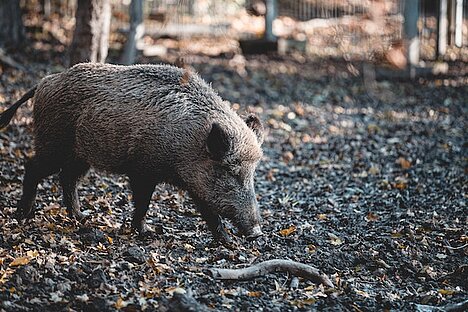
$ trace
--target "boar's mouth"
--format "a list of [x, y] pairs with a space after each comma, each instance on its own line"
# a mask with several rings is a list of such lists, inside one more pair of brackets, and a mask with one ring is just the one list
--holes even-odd
[[192, 197], [196, 205], [197, 205], [200, 211], [210, 211], [210, 214], [215, 213], [223, 218], [228, 219], [237, 229], [239, 233], [234, 233], [239, 236], [244, 235], [250, 240], [252, 240], [258, 237], [263, 235], [259, 222], [253, 220], [249, 222], [245, 215], [241, 213], [239, 213], [239, 209], [237, 207], [229, 205], [217, 205], [211, 204], [205, 200], [201, 200], [193, 195]]
[[255, 222], [250, 222], [246, 221], [246, 219], [244, 215], [237, 213], [232, 213], [232, 211], [236, 211], [236, 207], [228, 207], [227, 210], [221, 209], [220, 215], [230, 220], [233, 224], [239, 231], [238, 235], [244, 235], [248, 240], [253, 240], [263, 235], [261, 228], [259, 223]]

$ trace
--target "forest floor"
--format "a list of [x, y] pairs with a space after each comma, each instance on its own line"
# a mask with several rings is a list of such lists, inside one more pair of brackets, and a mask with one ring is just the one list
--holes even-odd
[[[240, 114], [250, 110], [261, 117], [267, 130], [263, 159], [257, 170], [256, 185], [266, 238], [251, 242], [235, 236], [238, 247], [233, 250], [217, 245], [187, 195], [169, 186], [161, 185], [155, 190], [148, 217], [149, 226], [163, 231], [151, 239], [140, 239], [129, 230], [129, 221], [133, 210], [126, 178], [92, 171], [83, 180], [79, 190], [82, 209], [92, 216], [85, 226], [67, 218], [57, 177], [46, 178], [40, 185], [37, 198], [38, 213], [34, 219], [20, 224], [12, 218], [19, 197], [26, 158], [32, 154], [31, 103], [21, 108], [10, 126], [0, 132], [0, 311], [112, 311], [160, 310], [175, 291], [191, 290], [197, 302], [219, 311], [292, 311], [296, 310], [357, 311], [393, 310], [434, 311], [468, 299], [467, 152], [468, 80], [461, 76], [443, 79], [421, 79], [414, 81], [376, 81], [361, 79], [359, 64], [335, 60], [308, 60], [301, 56], [252, 56], [228, 55], [217, 57], [186, 55], [186, 59]], [[291, 287], [292, 275], [277, 273], [247, 281], [216, 281], [209, 275], [207, 269], [214, 267], [238, 268], [274, 258], [290, 259], [315, 266], [328, 274], [336, 288], [325, 288], [303, 279]], [[60, 70], [61, 53], [44, 55], [30, 52], [15, 56], [26, 63], [29, 72], [3, 67], [0, 78], [0, 105], [3, 110], [49, 72]], [[453, 64], [459, 73], [467, 68], [465, 63]]]

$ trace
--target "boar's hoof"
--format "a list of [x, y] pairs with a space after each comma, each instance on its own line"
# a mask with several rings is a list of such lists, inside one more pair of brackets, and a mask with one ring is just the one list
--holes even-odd
[[83, 212], [77, 211], [72, 211], [74, 212], [69, 213], [71, 212], [68, 213], [69, 218], [73, 219], [73, 218], [79, 222], [83, 224], [90, 218], [90, 215], [82, 213]]
[[214, 235], [215, 241], [229, 249], [234, 249], [235, 247], [235, 245], [232, 239], [223, 228], [222, 229], [218, 229], [218, 230]]
[[136, 224], [137, 223], [132, 223], [132, 229], [137, 233], [139, 238], [142, 239], [147, 239], [152, 238], [155, 234], [155, 232], [151, 231], [149, 227], [144, 223], [140, 223]]
[[33, 209], [25, 210], [19, 207], [18, 206], [17, 210], [14, 215], [14, 218], [19, 221], [26, 219], [30, 219], [34, 217], [35, 213], [35, 210]]

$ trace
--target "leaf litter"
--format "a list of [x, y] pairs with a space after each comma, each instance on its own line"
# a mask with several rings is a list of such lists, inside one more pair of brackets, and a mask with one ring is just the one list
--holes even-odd
[[[33, 219], [21, 224], [11, 218], [20, 195], [25, 159], [32, 154], [31, 106], [22, 107], [11, 125], [0, 132], [0, 310], [13, 311], [42, 307], [48, 310], [157, 310], [163, 306], [166, 298], [191, 290], [197, 302], [216, 310], [370, 310], [409, 310], [456, 305], [467, 298], [468, 280], [466, 148], [467, 82], [456, 79], [421, 79], [411, 82], [377, 81], [380, 89], [393, 94], [387, 98], [369, 91], [360, 78], [350, 75], [347, 63], [333, 60], [303, 62], [292, 56], [249, 56], [244, 58], [245, 72], [239, 74], [229, 55], [209, 58], [202, 55], [192, 55], [190, 64], [240, 113], [248, 111], [259, 114], [268, 131], [264, 145], [264, 156], [257, 173], [256, 188], [264, 222], [265, 239], [251, 243], [238, 237], [235, 251], [214, 242], [190, 199], [172, 187], [163, 184], [156, 188], [148, 215], [149, 226], [160, 234], [141, 240], [128, 229], [133, 209], [126, 177], [90, 172], [79, 188], [81, 208], [91, 216], [85, 227], [68, 218], [62, 204], [57, 177], [48, 177], [39, 187], [37, 202], [38, 215]], [[276, 258], [289, 259], [317, 267], [332, 277], [335, 288], [327, 290], [300, 278], [297, 287], [289, 287], [294, 276], [278, 273], [248, 281], [216, 281], [205, 272], [208, 267], [237, 268]], [[36, 70], [27, 75], [15, 69], [4, 68], [0, 81], [0, 105], [3, 110], [48, 72], [49, 56], [39, 54], [32, 60], [25, 58], [23, 63]], [[171, 62], [169, 59], [144, 59], [140, 61]]]

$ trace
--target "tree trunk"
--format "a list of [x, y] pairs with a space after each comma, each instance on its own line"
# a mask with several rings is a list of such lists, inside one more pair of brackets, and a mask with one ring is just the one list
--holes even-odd
[[108, 44], [111, 13], [110, 0], [78, 0], [78, 4], [75, 16], [76, 24], [72, 42], [70, 48], [70, 66], [82, 62], [105, 62], [108, 51]]
[[22, 21], [21, 12], [18, 0], [0, 0], [0, 47], [15, 48], [19, 47], [24, 41], [25, 37], [24, 27]]
[[121, 59], [121, 64], [129, 65], [135, 63], [136, 55], [137, 50], [136, 45], [138, 41], [142, 37], [144, 33], [143, 12], [143, 0], [132, 0], [129, 11], [130, 17], [130, 27], [123, 53]]

